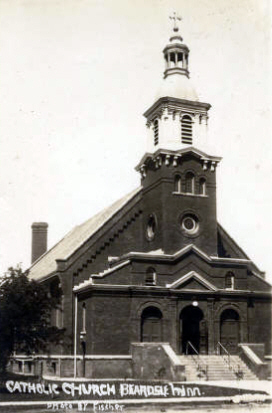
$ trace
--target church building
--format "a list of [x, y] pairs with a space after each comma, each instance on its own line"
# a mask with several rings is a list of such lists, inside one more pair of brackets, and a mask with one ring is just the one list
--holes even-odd
[[47, 284], [52, 295], [60, 288], [62, 293], [62, 309], [52, 313], [52, 324], [65, 328], [65, 341], [52, 352], [70, 358], [84, 355], [87, 359], [93, 357], [130, 357], [132, 343], [168, 343], [172, 351], [178, 356], [188, 354], [213, 355], [225, 351], [229, 354], [239, 354], [241, 344], [262, 346], [265, 355], [271, 354], [271, 287], [260, 270], [217, 221], [216, 204], [216, 171], [221, 159], [210, 152], [208, 144], [208, 122], [211, 105], [200, 100], [189, 76], [189, 61], [190, 51], [180, 35], [176, 26], [163, 51], [165, 66], [162, 85], [156, 98], [145, 111], [147, 142], [147, 149], [135, 169], [139, 173], [140, 183], [139, 187], [71, 231], [53, 247], [46, 252], [47, 223], [33, 223], [33, 263], [28, 272], [30, 278]]

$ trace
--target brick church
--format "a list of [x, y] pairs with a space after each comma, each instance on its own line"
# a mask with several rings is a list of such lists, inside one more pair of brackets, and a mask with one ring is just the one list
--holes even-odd
[[57, 354], [75, 356], [83, 354], [87, 356], [129, 356], [132, 343], [168, 343], [176, 354], [216, 354], [219, 347], [225, 349], [231, 354], [236, 354], [241, 343], [264, 345], [266, 355], [271, 353], [271, 287], [260, 270], [217, 221], [216, 206], [216, 170], [222, 158], [208, 152], [207, 132], [210, 104], [200, 101], [189, 76], [189, 49], [175, 27], [171, 37], [163, 52], [165, 67], [162, 84], [157, 97], [145, 111], [147, 138], [147, 150], [136, 167], [141, 179], [140, 186], [82, 224], [73, 229], [53, 247], [46, 252], [47, 223], [33, 223], [32, 265], [28, 271], [30, 278], [47, 284], [52, 295], [60, 287], [62, 292], [62, 310], [56, 310], [52, 316], [52, 324], [65, 328], [66, 336], [62, 346], [54, 350]]

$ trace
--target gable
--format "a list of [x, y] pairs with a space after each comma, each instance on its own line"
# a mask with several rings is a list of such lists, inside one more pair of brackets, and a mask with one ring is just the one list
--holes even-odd
[[180, 285], [177, 286], [176, 289], [181, 290], [198, 290], [205, 291], [210, 290], [202, 283], [197, 280], [198, 279], [193, 278], [185, 282]]
[[185, 275], [184, 275], [177, 280], [171, 284], [167, 284], [166, 287], [174, 289], [199, 290], [206, 291], [204, 290], [212, 291], [216, 291], [217, 289], [214, 285], [205, 279], [205, 278], [194, 271], [190, 271], [190, 272]]

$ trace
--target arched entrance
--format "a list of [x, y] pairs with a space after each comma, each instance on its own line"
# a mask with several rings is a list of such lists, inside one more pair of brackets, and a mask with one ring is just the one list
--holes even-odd
[[162, 315], [161, 311], [157, 308], [152, 306], [144, 309], [141, 316], [141, 341], [144, 342], [158, 342], [162, 341]]
[[181, 353], [186, 354], [194, 354], [195, 352], [189, 344], [190, 343], [193, 345], [197, 352], [206, 353], [206, 343], [207, 341], [205, 323], [204, 318], [202, 310], [197, 306], [189, 305], [183, 309], [180, 315], [181, 342]]
[[222, 312], [220, 319], [220, 340], [221, 344], [225, 347], [230, 354], [236, 354], [237, 352], [240, 334], [239, 321], [239, 314], [235, 310], [231, 309], [227, 309]]

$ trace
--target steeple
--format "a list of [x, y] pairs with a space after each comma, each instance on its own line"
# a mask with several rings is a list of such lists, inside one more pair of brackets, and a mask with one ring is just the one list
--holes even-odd
[[182, 19], [175, 14], [169, 18], [174, 21], [173, 33], [163, 51], [165, 66], [162, 83], [157, 92], [154, 103], [144, 114], [147, 120], [147, 152], [152, 153], [156, 152], [160, 149], [176, 151], [193, 146], [203, 151], [207, 151], [207, 134], [208, 114], [211, 104], [200, 102], [198, 96], [189, 76], [189, 49], [179, 34], [179, 29], [176, 22]]
[[146, 235], [146, 246], [151, 251], [161, 250], [168, 254], [172, 254], [184, 247], [193, 244], [209, 255], [217, 255], [216, 189], [216, 166], [221, 158], [207, 154], [207, 143], [206, 138], [209, 104], [200, 101], [189, 77], [189, 49], [178, 34], [177, 20], [181, 19], [174, 15], [174, 33], [170, 38], [170, 42], [163, 50], [163, 54], [166, 65], [161, 88], [152, 106], [148, 108], [144, 114], [147, 120], [147, 150], [135, 170], [140, 172], [143, 191], [142, 207], [143, 211], [143, 231]]

